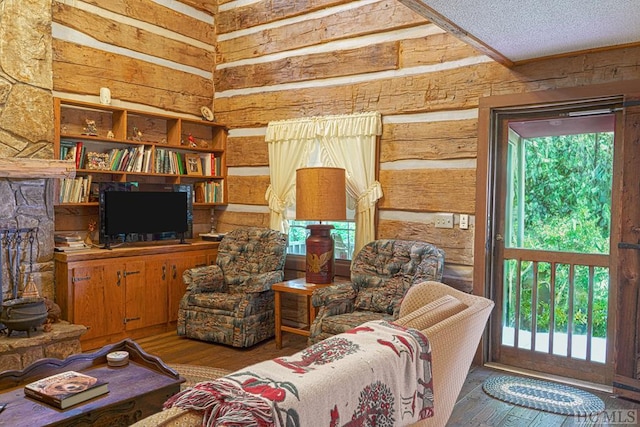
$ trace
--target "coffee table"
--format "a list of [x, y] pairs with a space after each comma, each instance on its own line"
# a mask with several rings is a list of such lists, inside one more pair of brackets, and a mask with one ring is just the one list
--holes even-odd
[[[41, 359], [21, 371], [7, 371], [0, 373], [0, 404], [8, 404], [0, 414], [0, 424], [14, 427], [23, 426], [46, 426], [79, 425], [112, 426], [128, 426], [154, 413], [161, 411], [164, 401], [180, 390], [180, 384], [185, 381], [177, 372], [167, 366], [158, 358], [145, 353], [134, 341], [125, 339], [117, 344], [106, 346], [96, 352], [71, 356], [63, 360], [57, 359]], [[28, 383], [44, 377], [69, 370], [79, 371], [109, 381], [109, 393], [63, 410], [24, 396], [23, 386]], [[121, 367], [111, 367], [107, 365], [106, 355], [114, 351], [129, 351], [130, 363]]]

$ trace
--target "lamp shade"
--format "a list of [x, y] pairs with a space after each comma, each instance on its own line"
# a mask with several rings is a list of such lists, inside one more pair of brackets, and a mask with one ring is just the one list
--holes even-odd
[[299, 168], [296, 172], [296, 220], [317, 221], [346, 221], [346, 187], [345, 170], [340, 168], [322, 167]]

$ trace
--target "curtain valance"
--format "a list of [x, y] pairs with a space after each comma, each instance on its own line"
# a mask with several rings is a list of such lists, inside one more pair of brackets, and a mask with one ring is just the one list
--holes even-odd
[[272, 142], [294, 140], [306, 140], [324, 137], [376, 136], [382, 134], [382, 127], [380, 113], [376, 112], [367, 112], [347, 115], [321, 116], [317, 117], [293, 119], [271, 122], [268, 124], [265, 140], [267, 142]]

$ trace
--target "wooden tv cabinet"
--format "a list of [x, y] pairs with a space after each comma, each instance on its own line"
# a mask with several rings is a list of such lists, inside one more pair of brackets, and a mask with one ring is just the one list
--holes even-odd
[[183, 271], [190, 268], [214, 263], [217, 255], [218, 242], [192, 241], [187, 244], [152, 243], [125, 245], [111, 249], [91, 249], [73, 252], [55, 252], [54, 257], [56, 301], [62, 310], [62, 318], [72, 323], [85, 325], [89, 330], [80, 339], [83, 351], [94, 349], [128, 338], [135, 339], [175, 329], [179, 303], [186, 290], [182, 278]]

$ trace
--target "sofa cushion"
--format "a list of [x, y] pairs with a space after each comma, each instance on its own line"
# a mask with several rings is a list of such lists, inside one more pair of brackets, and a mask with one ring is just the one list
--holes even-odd
[[207, 293], [190, 294], [188, 298], [188, 306], [182, 307], [186, 310], [193, 309], [197, 307], [207, 309], [215, 309], [221, 314], [229, 316], [233, 316], [238, 306], [243, 299], [243, 295], [239, 294], [235, 294], [212, 292], [205, 292]]
[[395, 321], [399, 325], [424, 331], [426, 329], [464, 310], [468, 307], [455, 297], [449, 295], [445, 295], [423, 306], [403, 317]]
[[392, 315], [399, 306], [403, 297], [410, 286], [411, 282], [401, 275], [385, 279], [377, 277], [371, 277], [366, 282], [362, 281], [361, 286], [356, 297], [354, 309], [357, 310], [370, 311]]

